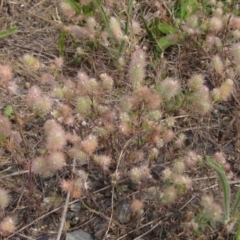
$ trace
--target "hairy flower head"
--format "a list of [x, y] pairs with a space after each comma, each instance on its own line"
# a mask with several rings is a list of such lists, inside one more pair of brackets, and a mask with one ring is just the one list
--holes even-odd
[[129, 67], [129, 77], [130, 81], [132, 84], [134, 89], [137, 89], [142, 86], [143, 81], [145, 77], [145, 73], [146, 59], [145, 52], [141, 49], [139, 48], [132, 53], [131, 59]]
[[0, 209], [3, 209], [7, 207], [10, 201], [10, 197], [8, 193], [8, 191], [3, 188], [0, 188]]

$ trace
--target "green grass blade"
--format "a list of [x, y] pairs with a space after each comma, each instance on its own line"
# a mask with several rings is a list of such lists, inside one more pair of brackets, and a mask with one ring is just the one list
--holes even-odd
[[157, 38], [156, 37], [153, 33], [148, 26], [146, 21], [144, 17], [143, 16], [142, 14], [142, 18], [144, 26], [148, 35], [150, 39], [151, 40], [155, 42], [157, 46], [156, 45], [157, 49], [162, 49], [162, 47], [158, 42]]
[[[127, 16], [127, 20], [125, 26], [124, 34], [127, 36], [129, 36], [129, 30], [130, 22], [132, 11], [133, 4], [133, 0], [129, 0], [128, 5]], [[122, 40], [119, 51], [119, 57], [121, 57], [126, 48], [126, 41], [124, 40]]]
[[15, 26], [13, 27], [9, 28], [11, 29], [1, 31], [0, 34], [0, 38], [4, 38], [5, 37], [13, 34], [17, 32], [17, 27]]
[[235, 236], [235, 240], [240, 240], [240, 222], [239, 220], [237, 230]]
[[156, 41], [156, 38], [148, 26], [146, 21], [144, 17], [143, 16], [142, 14], [142, 18], [144, 26], [148, 36], [148, 37], [151, 39], [149, 40]]
[[63, 56], [64, 55], [65, 43], [65, 39], [66, 33], [64, 32], [62, 32], [59, 37], [58, 40], [58, 48], [60, 56]]
[[217, 172], [220, 180], [220, 182], [222, 186], [224, 197], [224, 213], [225, 221], [228, 221], [230, 217], [230, 186], [225, 173], [221, 166], [210, 158], [207, 155], [206, 160], [210, 166], [214, 168]]
[[105, 27], [109, 30], [110, 30], [109, 20], [105, 12], [101, 2], [100, 0], [93, 0], [93, 2], [97, 8], [101, 15], [103, 19]]
[[240, 201], [240, 187], [238, 191], [239, 192], [237, 192], [233, 207], [232, 213], [233, 217], [237, 212]]

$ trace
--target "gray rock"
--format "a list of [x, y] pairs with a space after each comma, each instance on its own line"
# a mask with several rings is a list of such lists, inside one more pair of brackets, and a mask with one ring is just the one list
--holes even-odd
[[94, 240], [92, 236], [88, 233], [83, 231], [84, 230], [76, 230], [78, 231], [74, 231], [66, 234], [66, 240]]
[[75, 202], [77, 203], [74, 203], [69, 206], [69, 210], [73, 212], [77, 212], [76, 213], [80, 212], [81, 208], [82, 207], [80, 202]]
[[119, 220], [121, 223], [125, 223], [129, 222], [131, 215], [131, 208], [129, 204], [125, 202], [124, 202], [120, 203], [120, 204], [117, 209], [117, 216]]

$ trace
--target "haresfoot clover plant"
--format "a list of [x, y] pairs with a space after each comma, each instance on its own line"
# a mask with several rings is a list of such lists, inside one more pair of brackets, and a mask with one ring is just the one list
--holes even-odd
[[[108, 217], [109, 209], [102, 213], [102, 209], [95, 211], [83, 204], [85, 208], [108, 222], [108, 232], [113, 231], [113, 226], [122, 226], [116, 219], [115, 208], [120, 197], [130, 203], [129, 213], [132, 219], [141, 216], [142, 224], [148, 221], [147, 210], [160, 217], [169, 215], [167, 209], [176, 208], [187, 212], [184, 225], [184, 214], [180, 220], [176, 218], [179, 224], [178, 231], [183, 225], [188, 229], [181, 233], [186, 239], [189, 229], [199, 236], [208, 227], [216, 227], [216, 224], [223, 224], [230, 233], [240, 218], [237, 211], [240, 197], [238, 192], [232, 211], [230, 211], [230, 187], [228, 181], [233, 174], [232, 169], [220, 147], [225, 135], [220, 131], [210, 140], [216, 144], [209, 150], [208, 141], [199, 133], [216, 130], [211, 124], [215, 120], [220, 121], [219, 112], [214, 110], [223, 108], [234, 96], [240, 71], [240, 50], [239, 39], [240, 22], [239, 17], [228, 14], [221, 4], [206, 3], [209, 16], [205, 17], [203, 9], [198, 9], [200, 2], [189, 7], [191, 1], [177, 3], [178, 7], [169, 16], [163, 3], [157, 6], [166, 16], [166, 21], [159, 21], [151, 11], [148, 17], [137, 18], [139, 8], [132, 14], [131, 0], [123, 13], [116, 16], [111, 8], [102, 8], [99, 0], [70, 4], [72, 1], [60, 1], [59, 6], [64, 35], [68, 41], [76, 47], [76, 52], [53, 59], [49, 68], [33, 55], [25, 54], [22, 58], [22, 64], [37, 75], [39, 81], [28, 87], [23, 97], [26, 104], [28, 118], [18, 116], [18, 109], [13, 111], [12, 115], [0, 115], [0, 146], [12, 153], [19, 151], [21, 158], [29, 157], [25, 167], [29, 172], [29, 180], [33, 172], [35, 181], [42, 177], [46, 181], [52, 177], [56, 177], [53, 181], [58, 181], [61, 191], [80, 201], [87, 198], [89, 204], [96, 203], [93, 195], [99, 186], [111, 189], [107, 194], [111, 194], [111, 218]], [[223, 188], [224, 200], [222, 205], [207, 192], [203, 194], [202, 188], [196, 191], [196, 174], [205, 171], [206, 162], [216, 170]], [[25, 146], [29, 136], [25, 125], [33, 119], [40, 121], [38, 134], [42, 137], [30, 157], [26, 150], [20, 151], [22, 141]], [[8, 92], [21, 98], [13, 81], [13, 69], [7, 64], [0, 64], [0, 85]], [[16, 228], [14, 218], [5, 215], [0, 222], [1, 235], [6, 236], [14, 232]], [[0, 188], [0, 210], [7, 208], [11, 197], [4, 188]], [[168, 56], [177, 44], [179, 52], [176, 59], [179, 68], [169, 68]], [[194, 215], [191, 211], [192, 191], [198, 195], [198, 209]], [[212, 158], [205, 161], [202, 155], [214, 148], [219, 148]], [[77, 71], [68, 75], [66, 69], [70, 61], [77, 65]], [[97, 182], [94, 190], [88, 188], [88, 175]], [[87, 171], [84, 178], [78, 175], [78, 169]], [[185, 56], [192, 54], [193, 63]], [[117, 2], [111, 4], [119, 7]]]

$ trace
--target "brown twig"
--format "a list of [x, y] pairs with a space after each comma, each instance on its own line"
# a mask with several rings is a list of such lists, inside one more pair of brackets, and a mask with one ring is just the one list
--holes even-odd
[[[60, 240], [61, 238], [62, 232], [65, 224], [67, 211], [69, 205], [70, 195], [70, 193], [72, 192], [68, 191], [65, 202], [64, 207], [62, 214], [61, 221], [58, 233], [56, 240]], [[73, 172], [75, 172], [76, 162], [76, 158], [74, 158], [73, 161]]]

